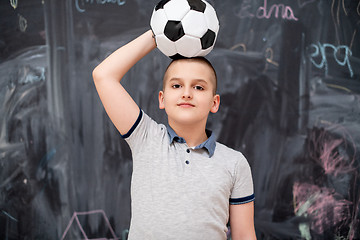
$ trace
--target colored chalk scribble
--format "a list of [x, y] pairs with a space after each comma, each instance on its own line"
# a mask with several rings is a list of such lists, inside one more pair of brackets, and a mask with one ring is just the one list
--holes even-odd
[[[359, 212], [358, 206], [360, 202], [359, 197], [356, 193], [358, 189], [359, 173], [355, 165], [356, 153], [356, 145], [351, 135], [345, 128], [340, 125], [327, 123], [325, 127], [315, 127], [309, 132], [307, 142], [307, 156], [311, 163], [315, 163], [315, 167], [305, 167], [308, 176], [301, 175], [301, 180], [295, 181], [293, 188], [293, 199], [295, 216], [304, 217], [307, 221], [299, 225], [299, 229], [304, 239], [311, 239], [312, 233], [319, 234], [334, 234], [334, 239], [339, 232], [347, 232], [348, 239], [355, 239], [357, 228], [359, 223], [356, 219]], [[347, 189], [333, 183], [346, 182]]]

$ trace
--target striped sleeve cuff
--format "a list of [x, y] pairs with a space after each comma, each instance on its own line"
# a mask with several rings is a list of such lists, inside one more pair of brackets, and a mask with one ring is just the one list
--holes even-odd
[[126, 139], [127, 138], [129, 137], [136, 128], [140, 122], [140, 121], [142, 118], [142, 111], [141, 108], [138, 116], [138, 117], [136, 121], [129, 131], [127, 131], [129, 132], [123, 135], [120, 134], [122, 138]]
[[240, 198], [230, 198], [229, 201], [230, 205], [236, 205], [243, 204], [251, 202], [255, 200], [255, 198], [254, 194], [251, 195], [246, 197]]

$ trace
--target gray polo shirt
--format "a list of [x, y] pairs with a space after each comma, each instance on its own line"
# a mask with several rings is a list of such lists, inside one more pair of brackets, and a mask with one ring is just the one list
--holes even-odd
[[132, 207], [132, 216], [128, 240], [178, 240], [217, 240], [226, 239], [227, 225], [229, 218], [229, 204], [240, 204], [254, 201], [252, 176], [248, 162], [241, 153], [215, 141], [213, 136], [209, 137], [207, 141], [194, 148], [189, 148], [184, 140], [176, 135], [172, 129], [162, 124], [158, 124], [141, 110], [139, 116], [129, 133], [123, 136], [131, 148], [133, 160], [133, 169], [131, 189]]

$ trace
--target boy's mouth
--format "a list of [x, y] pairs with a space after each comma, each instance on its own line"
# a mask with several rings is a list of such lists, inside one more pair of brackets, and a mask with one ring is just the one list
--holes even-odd
[[178, 106], [180, 107], [189, 108], [194, 107], [194, 105], [190, 103], [184, 102], [183, 103], [179, 103]]

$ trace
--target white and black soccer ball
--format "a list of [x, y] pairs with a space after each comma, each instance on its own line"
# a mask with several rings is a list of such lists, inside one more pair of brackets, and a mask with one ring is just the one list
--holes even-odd
[[214, 47], [219, 29], [219, 22], [214, 8], [209, 3], [204, 0], [161, 0], [155, 7], [152, 14], [150, 22], [150, 26], [153, 32], [158, 49], [167, 56], [173, 59], [181, 58], [183, 57], [188, 58], [207, 55]]

